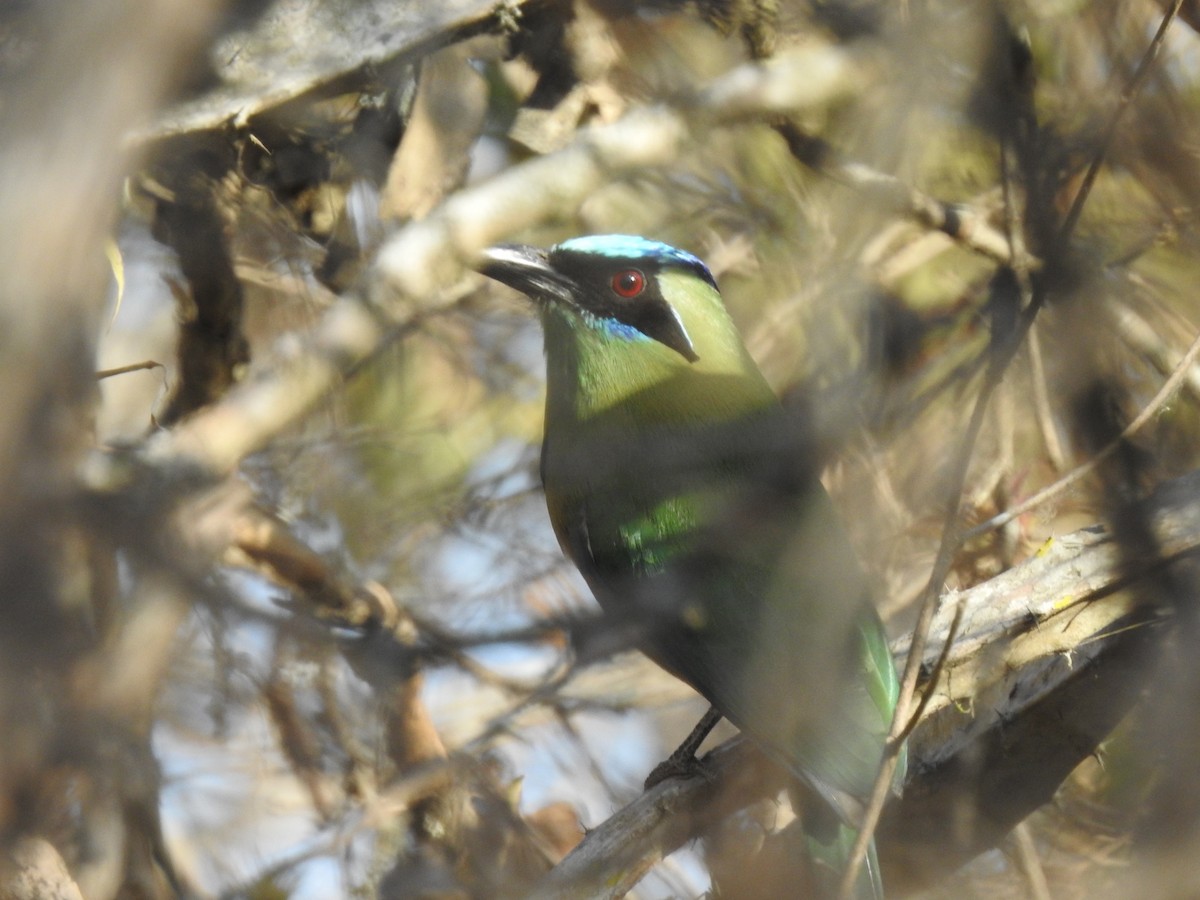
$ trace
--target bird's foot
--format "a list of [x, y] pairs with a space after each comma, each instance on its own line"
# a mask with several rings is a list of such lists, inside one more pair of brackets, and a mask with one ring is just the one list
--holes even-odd
[[644, 788], [648, 790], [667, 778], [678, 777], [691, 777], [698, 774], [706, 775], [707, 771], [703, 762], [697, 758], [696, 754], [704, 740], [723, 716], [715, 707], [710, 707], [685, 740], [669, 757], [653, 769], [644, 782]]
[[682, 753], [677, 750], [655, 767], [646, 778], [644, 784], [644, 789], [648, 790], [665, 780], [672, 778], [689, 778], [697, 776], [710, 777], [710, 768], [706, 762], [698, 757], [692, 752]]

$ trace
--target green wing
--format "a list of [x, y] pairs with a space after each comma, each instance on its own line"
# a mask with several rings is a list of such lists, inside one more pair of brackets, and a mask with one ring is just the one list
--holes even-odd
[[865, 580], [827, 495], [816, 480], [800, 493], [720, 471], [697, 479], [691, 490], [666, 497], [631, 478], [621, 490], [604, 494], [624, 498], [601, 509], [573, 503], [574, 521], [561, 521], [560, 536], [608, 613], [644, 628], [643, 649], [664, 667], [691, 684], [736, 725], [756, 738], [779, 762], [822, 794], [846, 819], [853, 821], [855, 805], [870, 793], [897, 696], [897, 679], [881, 623], [869, 602]]

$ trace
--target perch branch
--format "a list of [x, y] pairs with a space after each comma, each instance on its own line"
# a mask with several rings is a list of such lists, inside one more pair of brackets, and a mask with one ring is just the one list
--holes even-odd
[[[910, 776], [902, 798], [889, 803], [877, 835], [889, 887], [897, 891], [919, 888], [1001, 842], [1016, 824], [1049, 799], [1068, 772], [1091, 753], [1138, 697], [1146, 661], [1170, 631], [1139, 604], [1138, 590], [1143, 578], [1200, 553], [1200, 475], [1199, 471], [1163, 485], [1146, 503], [1164, 554], [1123, 572], [1121, 550], [1107, 531], [1098, 525], [1060, 538], [1036, 556], [989, 582], [955, 596], [934, 619], [921, 661], [932, 668], [958, 614], [962, 622], [937, 683], [922, 685], [930, 699], [910, 741]], [[543, 882], [537, 897], [619, 897], [657, 860], [704, 833], [707, 822], [776, 792], [785, 781], [748, 742], [736, 737], [705, 758], [706, 777], [666, 780], [592, 830]], [[910, 646], [902, 641], [893, 650], [904, 655]]]

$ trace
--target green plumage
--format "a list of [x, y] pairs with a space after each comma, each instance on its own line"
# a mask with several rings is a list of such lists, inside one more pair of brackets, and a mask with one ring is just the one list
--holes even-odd
[[[546, 339], [548, 381], [542, 471], [550, 517], [559, 540], [611, 618], [632, 628], [640, 647], [662, 666], [686, 681], [824, 800], [844, 822], [854, 824], [876, 774], [897, 694], [896, 672], [863, 575], [830, 501], [814, 473], [801, 471], [776, 449], [788, 429], [780, 405], [747, 352], [706, 269], [691, 256], [643, 239], [609, 236], [570, 241], [546, 254], [529, 248], [496, 248], [483, 271], [526, 292], [539, 302]], [[836, 869], [854, 833], [843, 826], [815, 839], [813, 857]], [[879, 892], [877, 869], [860, 881], [866, 897]], [[641, 283], [644, 287], [631, 297], [621, 291]]]

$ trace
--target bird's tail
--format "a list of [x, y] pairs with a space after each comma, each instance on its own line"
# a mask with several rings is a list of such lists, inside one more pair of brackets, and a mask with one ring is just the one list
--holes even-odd
[[[824, 833], [807, 832], [806, 840], [809, 853], [818, 871], [818, 880], [822, 886], [821, 896], [836, 897], [840, 882], [858, 835], [857, 831], [838, 821], [836, 828], [823, 829]], [[868, 846], [866, 857], [858, 872], [853, 895], [857, 900], [884, 900], [883, 888], [874, 839]]]

